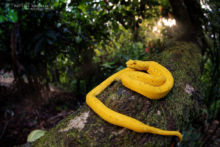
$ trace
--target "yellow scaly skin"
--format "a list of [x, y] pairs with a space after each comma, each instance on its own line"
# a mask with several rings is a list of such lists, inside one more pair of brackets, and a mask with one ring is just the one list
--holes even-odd
[[[151, 99], [159, 99], [163, 97], [170, 91], [174, 84], [174, 80], [171, 73], [164, 67], [156, 62], [151, 61], [128, 60], [130, 61], [126, 62], [127, 68], [124, 69], [114, 74], [108, 78], [88, 93], [86, 97], [86, 102], [92, 110], [96, 113], [102, 118], [108, 122], [115, 125], [127, 128], [136, 132], [143, 133], [152, 133], [162, 135], [168, 135], [175, 136], [179, 137], [180, 141], [182, 141], [182, 136], [180, 132], [176, 131], [172, 131], [162, 130], [145, 124], [131, 117], [122, 114], [112, 110], [105, 106], [96, 96], [99, 94], [115, 80], [121, 80], [122, 84], [126, 87]], [[140, 72], [144, 70], [149, 73]]]

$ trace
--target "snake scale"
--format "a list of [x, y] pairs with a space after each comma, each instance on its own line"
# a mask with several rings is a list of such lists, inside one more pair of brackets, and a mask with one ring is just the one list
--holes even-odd
[[[143, 133], [151, 133], [160, 135], [164, 135], [177, 136], [181, 142], [182, 136], [180, 132], [176, 131], [172, 131], [164, 130], [154, 127], [145, 124], [138, 120], [115, 111], [110, 109], [101, 102], [96, 96], [98, 95], [115, 80], [121, 80], [122, 84], [129, 89], [138, 93], [150, 99], [158, 99], [162, 98], [167, 95], [172, 88], [174, 83], [173, 75], [164, 67], [158, 63], [153, 61], [130, 60], [126, 62], [127, 68], [123, 69], [109, 77], [96, 87], [87, 94], [86, 98], [86, 102], [91, 109], [103, 119], [108, 122], [115, 125], [127, 128], [136, 132]], [[148, 72], [146, 73], [142, 71]]]

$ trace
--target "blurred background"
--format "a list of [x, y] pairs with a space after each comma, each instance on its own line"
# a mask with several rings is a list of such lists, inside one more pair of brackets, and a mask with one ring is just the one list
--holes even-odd
[[[172, 7], [169, 0], [81, 0], [81, 1], [69, 0], [1, 0], [0, 5], [0, 119], [0, 146], [12, 146], [26, 143], [27, 136], [33, 129], [49, 129], [56, 125], [62, 118], [75, 111], [84, 103], [86, 93], [109, 76], [125, 67], [125, 62], [129, 59], [134, 59], [147, 60], [148, 56], [152, 55], [156, 55], [168, 47], [170, 42], [178, 38], [177, 28], [177, 23], [173, 15]], [[219, 123], [220, 117], [220, 73], [219, 69], [220, 57], [219, 45], [220, 19], [220, 2], [216, 0], [192, 0], [191, 8], [195, 3], [199, 8], [201, 17], [198, 25], [206, 35], [205, 36], [208, 41], [209, 46], [202, 50], [203, 60], [201, 64], [201, 77], [199, 77], [203, 82], [205, 97], [202, 103], [207, 106], [208, 114], [207, 126], [191, 126], [185, 131], [184, 140], [180, 146], [191, 144], [193, 147], [202, 142], [203, 145], [219, 141], [220, 127]], [[192, 17], [195, 11], [191, 11]]]

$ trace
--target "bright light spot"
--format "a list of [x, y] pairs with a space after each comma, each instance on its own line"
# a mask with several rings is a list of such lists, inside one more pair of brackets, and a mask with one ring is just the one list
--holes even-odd
[[158, 28], [155, 26], [153, 28], [153, 32], [156, 32]]
[[171, 27], [175, 25], [176, 25], [176, 20], [174, 19], [169, 19], [171, 18], [168, 19], [162, 18], [158, 21], [163, 21], [161, 22], [165, 25], [163, 26], [167, 26]]
[[70, 12], [71, 11], [71, 7], [69, 7], [69, 5], [71, 2], [71, 0], [67, 0], [66, 5], [66, 11]]
[[201, 6], [202, 8], [207, 10], [212, 11], [212, 10], [208, 4], [204, 1], [200, 1]]
[[172, 26], [176, 25], [176, 20], [174, 19], [169, 18], [169, 19], [164, 18], [160, 18], [157, 22], [153, 28], [152, 32], [155, 33], [156, 33], [160, 34], [162, 29], [165, 27], [174, 27]]
[[108, 2], [109, 6], [113, 6], [113, 3], [109, 2], [109, 4]]
[[159, 26], [163, 26], [162, 25], [161, 21], [158, 21], [157, 25]]
[[160, 33], [160, 29], [156, 26], [154, 26], [152, 31], [155, 33]]

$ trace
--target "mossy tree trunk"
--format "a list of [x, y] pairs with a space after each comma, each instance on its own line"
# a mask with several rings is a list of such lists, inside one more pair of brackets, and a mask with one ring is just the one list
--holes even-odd
[[[114, 110], [132, 117], [152, 126], [167, 130], [178, 130], [183, 133], [186, 128], [192, 123], [198, 123], [203, 121], [206, 116], [206, 109], [201, 106], [199, 100], [202, 99], [200, 76], [200, 64], [201, 56], [199, 48], [195, 44], [187, 42], [174, 42], [171, 46], [160, 53], [151, 56], [148, 60], [153, 60], [165, 66], [173, 74], [175, 82], [174, 86], [170, 93], [165, 97], [159, 100], [151, 100], [146, 98], [141, 95], [130, 90], [125, 87], [119, 82], [115, 82], [109, 86], [106, 90], [101, 93], [98, 97], [104, 104]], [[168, 136], [163, 136], [146, 133], [137, 133], [133, 131], [107, 123], [97, 115], [85, 104], [74, 113], [70, 115], [59, 123], [58, 125], [47, 132], [47, 134], [32, 144], [34, 146], [47, 147], [58, 147], [89, 146], [137, 146], [170, 146], [173, 140], [176, 140], [176, 137]]]

